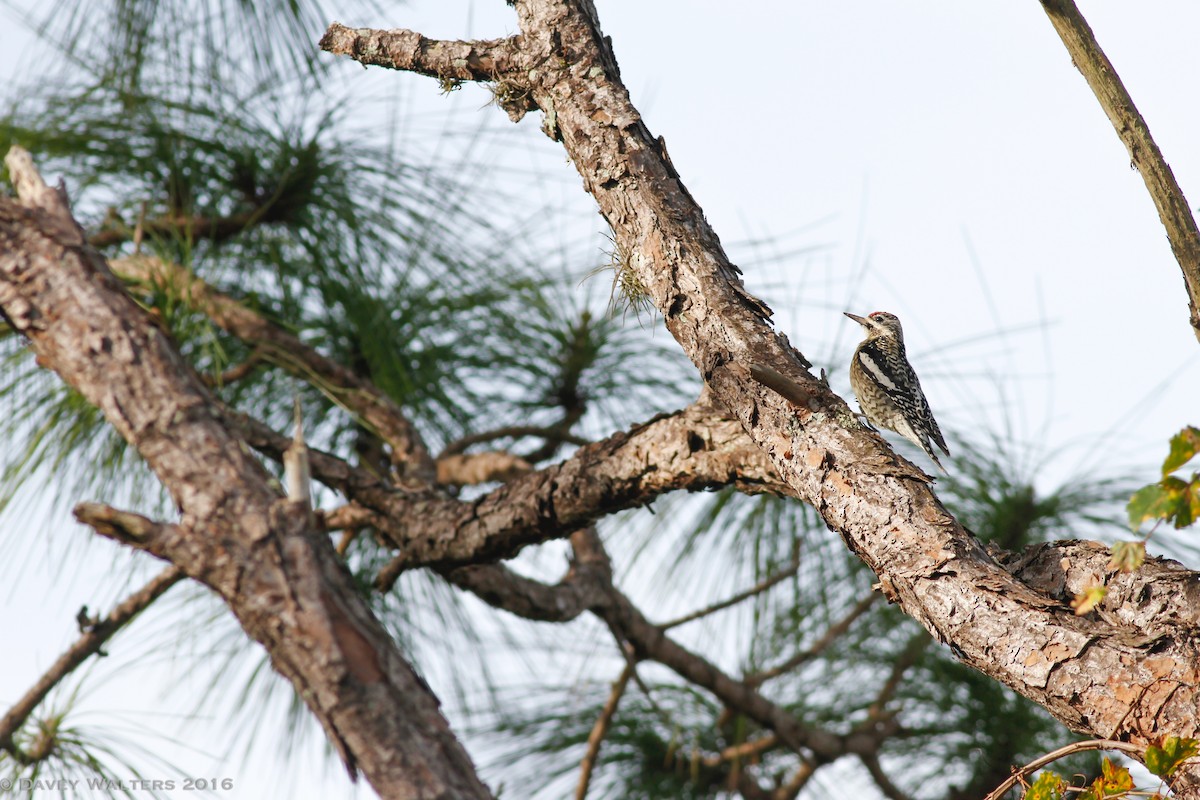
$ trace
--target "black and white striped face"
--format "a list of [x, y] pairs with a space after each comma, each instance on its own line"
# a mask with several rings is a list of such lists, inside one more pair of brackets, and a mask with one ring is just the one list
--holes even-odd
[[844, 311], [845, 315], [862, 325], [866, 331], [868, 339], [880, 336], [890, 336], [902, 342], [903, 336], [900, 321], [895, 315], [888, 312], [877, 311], [864, 318]]

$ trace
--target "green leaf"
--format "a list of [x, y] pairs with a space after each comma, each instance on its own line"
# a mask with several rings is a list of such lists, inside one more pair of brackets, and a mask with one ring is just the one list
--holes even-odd
[[[1187, 511], [1189, 519], [1189, 524], [1200, 517], [1200, 474], [1193, 474], [1190, 484], [1188, 485], [1186, 501]], [[1180, 517], [1176, 517], [1176, 528], [1186, 527], [1180, 521]]]
[[1197, 739], [1172, 736], [1167, 736], [1161, 740], [1158, 745], [1150, 745], [1147, 749], [1144, 763], [1148, 770], [1159, 777], [1166, 778], [1173, 774], [1180, 764], [1200, 752], [1200, 743]]
[[1046, 770], [1040, 773], [1037, 780], [1031, 785], [1025, 795], [1025, 800], [1062, 800], [1065, 783], [1062, 777], [1051, 771]]
[[[1127, 505], [1127, 509], [1131, 528], [1136, 531], [1145, 520], [1178, 519], [1182, 505], [1191, 505], [1187, 496], [1189, 484], [1176, 477], [1167, 477], [1158, 483], [1149, 485], [1137, 491], [1132, 497]], [[1184, 516], [1190, 518], [1190, 511], [1184, 510]]]
[[1082, 616], [1091, 612], [1097, 605], [1103, 601], [1107, 593], [1107, 587], [1100, 585], [1096, 585], [1088, 588], [1076, 595], [1071, 604], [1076, 616]]
[[1144, 563], [1146, 552], [1145, 544], [1141, 542], [1125, 541], [1118, 541], [1112, 545], [1110, 551], [1111, 557], [1107, 567], [1111, 571], [1119, 571], [1127, 573], [1135, 571]]
[[1115, 765], [1107, 756], [1103, 761], [1102, 768], [1102, 775], [1093, 782], [1091, 790], [1098, 799], [1122, 794], [1134, 788], [1133, 781], [1128, 769], [1122, 766]]
[[1192, 459], [1200, 450], [1200, 430], [1195, 427], [1189, 426], [1171, 438], [1169, 454], [1164, 461], [1162, 469], [1164, 478], [1169, 475]]

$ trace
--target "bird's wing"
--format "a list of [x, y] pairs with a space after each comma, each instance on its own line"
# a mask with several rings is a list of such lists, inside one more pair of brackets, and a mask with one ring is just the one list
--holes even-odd
[[891, 401], [916, 427], [928, 432], [943, 452], [950, 454], [915, 373], [902, 353], [892, 355], [877, 340], [864, 342], [856, 354], [863, 369], [874, 378], [874, 382], [885, 391]]

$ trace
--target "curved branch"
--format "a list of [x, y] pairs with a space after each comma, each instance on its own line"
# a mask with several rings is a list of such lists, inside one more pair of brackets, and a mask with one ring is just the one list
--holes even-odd
[[1013, 775], [986, 796], [985, 800], [998, 800], [1019, 781], [1052, 762], [1076, 753], [1092, 750], [1113, 750], [1123, 752], [1139, 758], [1144, 757], [1146, 747], [1113, 740], [1088, 740], [1070, 744], [1038, 758], [1013, 772]]
[[504, 438], [536, 437], [551, 441], [582, 446], [590, 443], [589, 439], [571, 433], [560, 425], [552, 426], [517, 425], [508, 426], [463, 437], [448, 444], [439, 455], [439, 459], [462, 453], [471, 446]]
[[[631, 430], [583, 447], [565, 461], [516, 478], [480, 498], [467, 503], [435, 497], [412, 497], [395, 493], [370, 497], [350, 493], [352, 498], [388, 517], [385, 532], [400, 551], [398, 570], [419, 566], [445, 567], [509, 558], [528, 545], [563, 537], [616, 511], [647, 505], [663, 493], [679, 490], [696, 491], [733, 485], [748, 493], [771, 491], [786, 494], [791, 490], [776, 477], [767, 461], [743, 434], [738, 425], [701, 401], [673, 414], [660, 416]], [[320, 474], [314, 459], [314, 474]]]
[[1181, 268], [1189, 297], [1190, 321], [1196, 336], [1200, 340], [1200, 230], [1170, 167], [1152, 137], [1148, 126], [1073, 0], [1041, 0], [1043, 7], [1076, 66], [1083, 75], [1129, 153], [1133, 164], [1141, 174], [1167, 234], [1173, 252]]

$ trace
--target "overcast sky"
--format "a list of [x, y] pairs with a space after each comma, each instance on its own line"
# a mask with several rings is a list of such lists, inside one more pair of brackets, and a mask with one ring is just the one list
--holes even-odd
[[[893, 311], [903, 320], [912, 357], [942, 428], [1001, 431], [1008, 420], [1016, 443], [1050, 462], [1038, 480], [1055, 483], [1081, 471], [1143, 470], [1148, 483], [1173, 431], [1198, 420], [1200, 347], [1189, 329], [1184, 285], [1143, 182], [1082, 77], [1075, 70], [1037, 0], [865, 2], [712, 2], [696, 0], [596, 0], [604, 31], [611, 36], [625, 82], [652, 133], [662, 135], [683, 180], [746, 275], [747, 286], [775, 308], [778, 322], [798, 348], [815, 358], [849, 351], [859, 332], [840, 312]], [[1200, 4], [1189, 0], [1078, 0], [1195, 208], [1200, 197], [1200, 112], [1196, 103]], [[505, 159], [550, 173], [536, 189], [594, 228], [591, 204], [560, 147], [540, 134], [537, 114], [515, 129], [476, 86], [443, 97], [431, 80], [344, 63], [336, 80], [398, 84], [417, 123], [402, 120], [406, 140], [415, 144], [438, 125], [489, 126], [505, 132]], [[51, 559], [31, 564], [21, 583], [1, 592], [0, 632], [9, 643], [0, 664], [0, 699], [11, 700], [38, 676], [74, 636], [72, 616], [82, 602], [95, 605], [111, 556], [97, 544], [94, 568], [68, 589]], [[417, 0], [406, 5], [386, 4], [387, 18], [332, 17], [346, 24], [412, 28], [434, 37], [496, 37], [515, 32], [515, 16], [502, 0]], [[150, 660], [151, 667], [111, 677], [114, 693], [95, 702], [96, 714], [127, 705], [146, 710], [130, 724], [146, 724], [162, 681], [188, 692], [185, 664]], [[185, 759], [200, 773], [235, 778], [238, 797], [256, 796], [278, 783], [280, 766], [234, 771], [212, 767], [221, 731]], [[0, 25], [0, 65], [11, 75], [28, 36], [12, 25]], [[344, 796], [344, 779], [336, 775], [311, 797]], [[29, 608], [23, 600], [56, 583], [45, 609]], [[317, 773], [316, 759], [287, 769]], [[453, 144], [435, 145], [450, 159]], [[61, 518], [33, 526], [66, 526]]]

